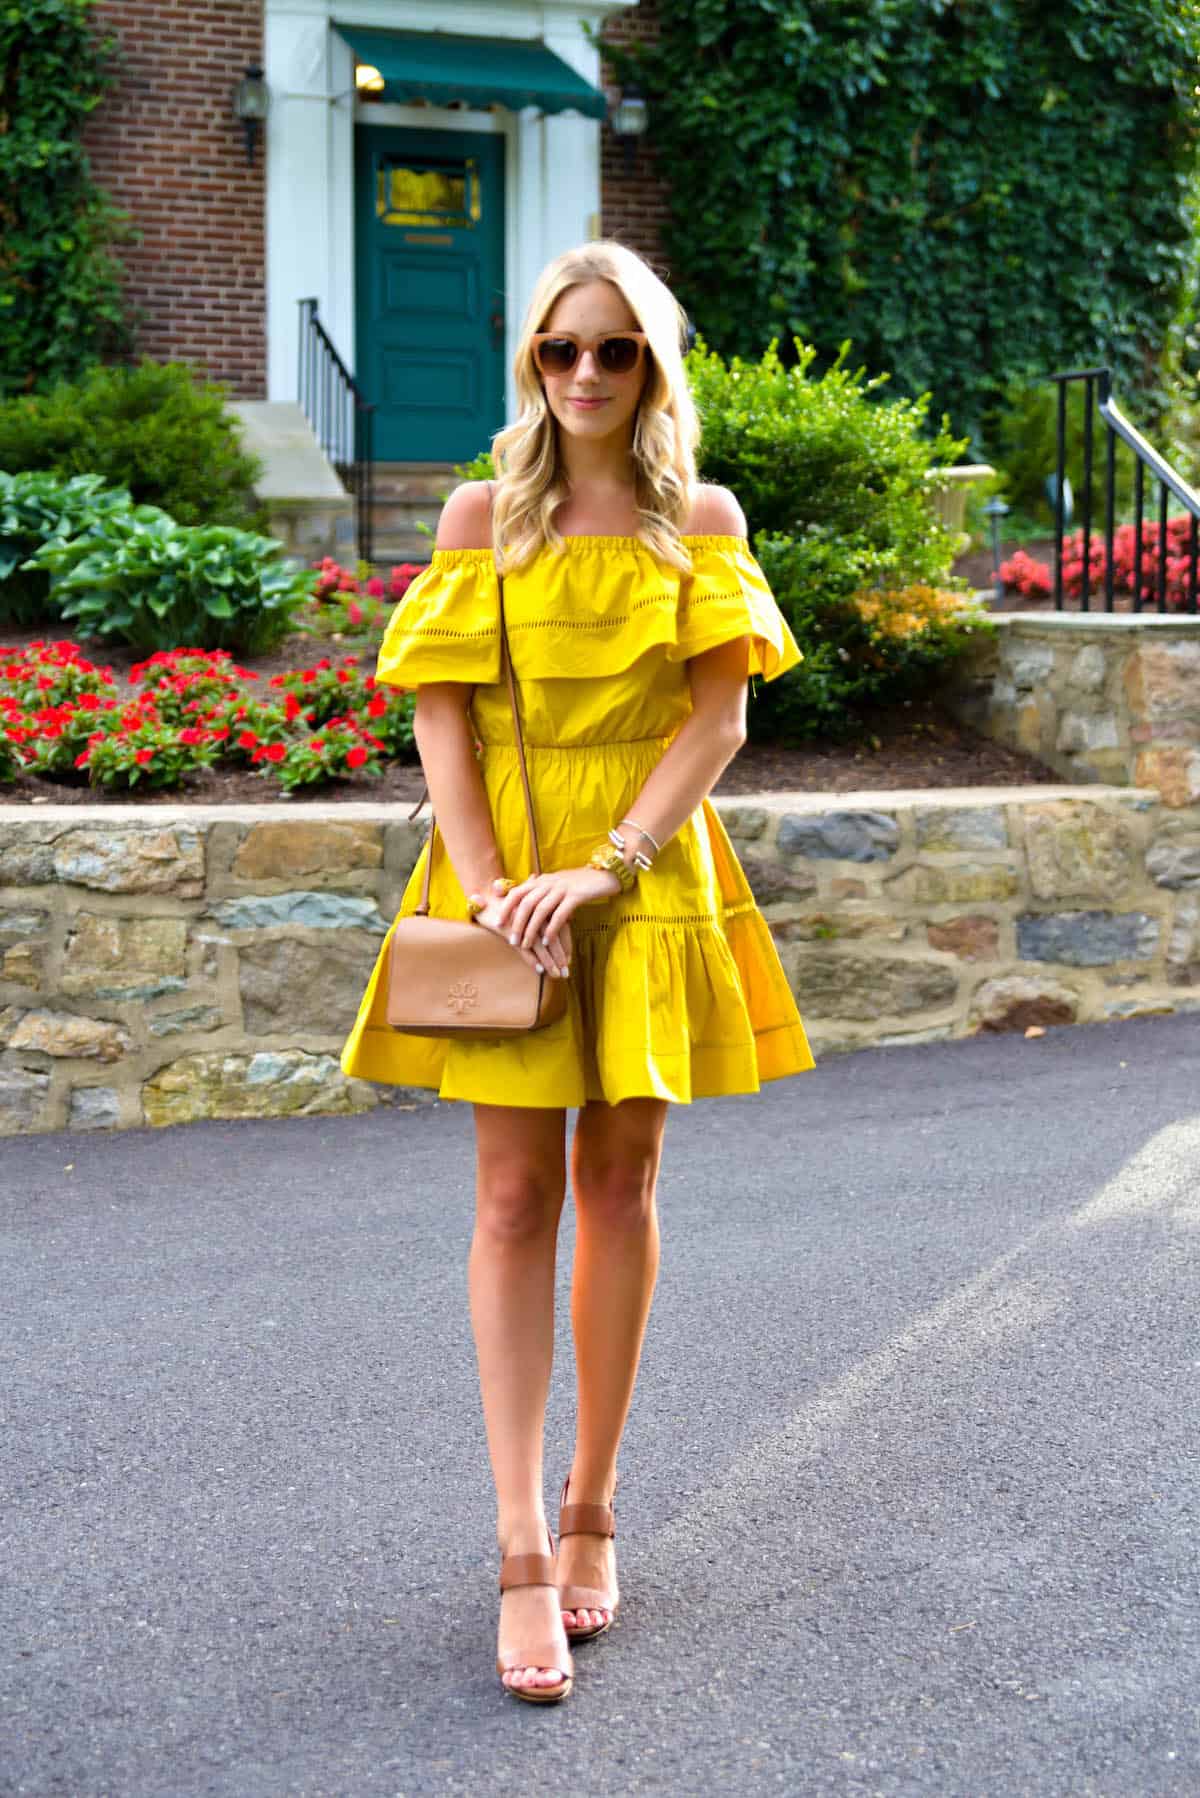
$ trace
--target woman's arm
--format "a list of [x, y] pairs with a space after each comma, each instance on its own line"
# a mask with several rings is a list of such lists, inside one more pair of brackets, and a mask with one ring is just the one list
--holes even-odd
[[[419, 687], [412, 728], [439, 830], [463, 893], [488, 898], [492, 882], [505, 873], [496, 842], [482, 775], [474, 751], [474, 733], [468, 710], [474, 687], [464, 682], [437, 682]], [[444, 504], [435, 544], [441, 550], [490, 548], [490, 510], [488, 489], [485, 483], [471, 482], [459, 487]], [[567, 965], [570, 940], [564, 945], [552, 944], [553, 954], [540, 956], [522, 947], [523, 958], [541, 971], [544, 962]], [[493, 894], [478, 921], [485, 927], [498, 929], [494, 913], [500, 897]], [[511, 870], [514, 879], [523, 871]]]

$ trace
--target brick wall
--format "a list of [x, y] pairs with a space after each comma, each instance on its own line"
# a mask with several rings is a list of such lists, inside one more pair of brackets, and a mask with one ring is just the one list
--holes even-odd
[[129, 298], [141, 313], [136, 350], [154, 359], [185, 359], [230, 384], [236, 396], [264, 398], [266, 382], [264, 176], [261, 134], [253, 168], [247, 164], [242, 131], [232, 112], [232, 90], [247, 66], [262, 62], [262, 0], [98, 0], [97, 24], [118, 36], [123, 64], [120, 79], [91, 120], [85, 138], [96, 180], [132, 215], [143, 239], [123, 252]]
[[[633, 175], [626, 175], [624, 150], [607, 125], [602, 128], [601, 151], [602, 230], [642, 254], [662, 276], [669, 279], [670, 272], [661, 244], [661, 228], [668, 215], [667, 188], [659, 173], [653, 145], [653, 122], [638, 145]], [[615, 44], [638, 44], [657, 40], [659, 33], [659, 0], [641, 0], [636, 8], [609, 15], [601, 40]], [[601, 82], [611, 101], [619, 90], [614, 71], [607, 62], [602, 62]]]

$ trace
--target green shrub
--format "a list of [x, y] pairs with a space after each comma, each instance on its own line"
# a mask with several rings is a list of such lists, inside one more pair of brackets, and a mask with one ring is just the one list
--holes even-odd
[[238, 421], [225, 409], [226, 392], [222, 385], [197, 381], [185, 365], [144, 360], [136, 367], [95, 368], [77, 383], [60, 383], [47, 393], [0, 403], [0, 467], [13, 472], [43, 470], [64, 477], [95, 472], [111, 485], [127, 487], [135, 503], [160, 507], [181, 524], [225, 524], [246, 528], [266, 522], [251, 490], [262, 465], [242, 450]]
[[849, 730], [862, 707], [920, 691], [978, 623], [964, 594], [961, 603], [972, 624], [952, 622], [958, 600], [925, 608], [908, 633], [881, 638], [862, 608], [869, 592], [945, 591], [957, 540], [941, 523], [931, 502], [938, 467], [954, 464], [965, 446], [950, 436], [946, 423], [933, 435], [925, 435], [927, 400], [883, 400], [884, 377], [869, 378], [846, 365], [848, 345], [819, 379], [811, 375], [815, 351], [796, 340], [794, 365], [785, 368], [773, 343], [757, 364], [735, 357], [727, 364], [700, 340], [688, 358], [689, 375], [704, 427], [699, 466], [704, 477], [730, 487], [743, 506], [763, 570], [805, 656], [805, 663], [779, 682], [760, 687], [750, 711], [750, 733], [758, 740], [792, 741]]
[[311, 596], [312, 572], [291, 569], [278, 559], [279, 542], [225, 526], [182, 526], [157, 509], [143, 506], [100, 519], [91, 535], [45, 546], [31, 561], [54, 574], [52, 597], [62, 616], [86, 636], [122, 642], [142, 651], [166, 650], [182, 645], [253, 653], [271, 649], [288, 633], [295, 613]]
[[9, 475], [0, 471], [0, 626], [30, 629], [57, 617], [49, 596], [49, 573], [44, 569], [25, 569], [20, 565], [44, 545], [87, 534], [101, 519], [131, 506], [128, 490], [106, 488], [100, 475], [88, 474], [66, 479], [40, 472]]
[[867, 555], [880, 572], [902, 568], [914, 578], [936, 578], [950, 565], [955, 546], [930, 505], [932, 471], [958, 460], [966, 444], [950, 436], [947, 420], [935, 434], [926, 436], [928, 399], [884, 401], [879, 394], [889, 378], [846, 366], [850, 346], [844, 343], [835, 362], [818, 378], [810, 373], [817, 352], [795, 339], [795, 365], [785, 369], [773, 340], [757, 364], [734, 356], [727, 364], [699, 338], [687, 358], [688, 374], [704, 428], [699, 464], [705, 478], [732, 486], [755, 530], [798, 535], [814, 526], [854, 556]]

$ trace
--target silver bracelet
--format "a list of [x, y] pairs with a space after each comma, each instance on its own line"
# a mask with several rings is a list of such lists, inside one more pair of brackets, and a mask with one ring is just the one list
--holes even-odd
[[619, 823], [632, 825], [638, 831], [640, 835], [651, 843], [656, 853], [661, 852], [661, 846], [653, 835], [635, 820], [627, 817], [619, 820]]

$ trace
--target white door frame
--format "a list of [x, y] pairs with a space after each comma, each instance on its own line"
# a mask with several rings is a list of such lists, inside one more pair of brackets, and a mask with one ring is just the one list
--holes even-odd
[[510, 419], [516, 406], [510, 365], [524, 309], [537, 273], [552, 256], [600, 233], [600, 122], [577, 114], [541, 115], [531, 108], [518, 113], [359, 103], [354, 93], [354, 57], [332, 21], [384, 30], [450, 30], [468, 36], [538, 38], [595, 87], [599, 85], [599, 54], [582, 34], [583, 22], [598, 27], [608, 13], [638, 0], [405, 0], [266, 0], [264, 71], [271, 98], [266, 127], [266, 287], [268, 398], [296, 400], [300, 299], [316, 295], [322, 322], [349, 368], [356, 369], [354, 255], [354, 129], [357, 122], [502, 134], [505, 138], [506, 403]]

